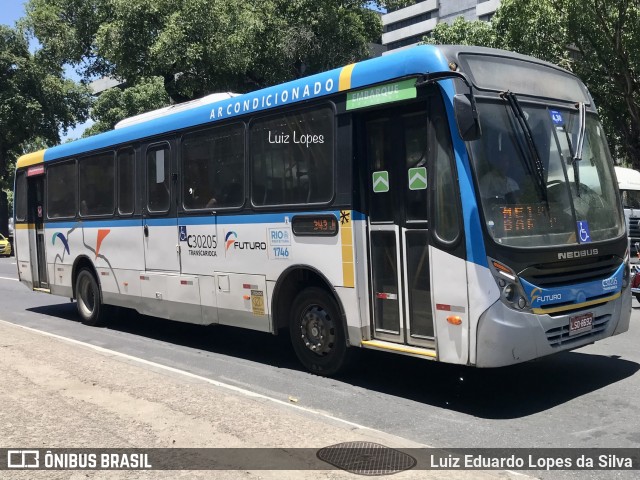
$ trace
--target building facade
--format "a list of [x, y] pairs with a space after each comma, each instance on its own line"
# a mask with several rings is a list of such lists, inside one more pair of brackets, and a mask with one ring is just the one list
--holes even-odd
[[500, 0], [418, 0], [414, 5], [389, 12], [382, 16], [383, 29], [382, 42], [387, 52], [416, 45], [421, 41], [423, 37], [433, 30], [439, 22], [451, 22], [458, 17], [462, 17], [468, 20], [490, 20], [500, 4]]

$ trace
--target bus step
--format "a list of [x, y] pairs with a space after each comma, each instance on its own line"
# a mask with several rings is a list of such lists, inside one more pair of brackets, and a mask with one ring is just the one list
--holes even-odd
[[367, 341], [361, 341], [361, 345], [366, 348], [393, 352], [407, 354], [415, 356], [431, 358], [436, 360], [437, 356], [436, 351], [434, 350], [389, 342], [377, 340], [369, 340]]

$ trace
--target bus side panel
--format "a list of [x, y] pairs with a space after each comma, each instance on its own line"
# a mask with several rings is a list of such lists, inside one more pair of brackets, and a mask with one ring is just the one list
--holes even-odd
[[[439, 361], [457, 364], [467, 364], [469, 356], [469, 316], [466, 271], [465, 260], [452, 255], [430, 246], [432, 303], [435, 307], [434, 312], [435, 331], [438, 357]], [[452, 316], [460, 317], [462, 323], [458, 325], [452, 324], [447, 319]]]
[[347, 288], [339, 287], [335, 289], [344, 311], [346, 318], [347, 334], [349, 345], [359, 347], [363, 339], [362, 334], [362, 329], [360, 328], [359, 305], [357, 292], [355, 288]]
[[267, 298], [266, 276], [258, 275], [227, 273], [216, 273], [218, 312], [218, 320], [220, 324], [233, 326], [268, 332], [273, 331], [270, 319], [270, 309]]
[[493, 304], [499, 300], [500, 292], [496, 283], [488, 268], [479, 265], [471, 262], [467, 262], [468, 293], [469, 299], [470, 346], [469, 351], [469, 363], [473, 365], [477, 364], [477, 332], [480, 316]]
[[84, 254], [93, 259], [93, 255], [84, 247], [82, 228], [80, 222], [62, 222], [60, 223], [49, 223], [45, 224], [45, 228], [44, 239], [46, 247], [46, 260], [49, 277], [50, 286], [52, 294], [67, 296], [71, 297], [73, 294], [72, 277], [72, 270], [75, 259], [80, 255]]
[[[93, 224], [86, 222], [83, 229], [84, 243], [84, 253], [93, 261], [99, 276], [99, 280], [106, 303], [114, 303], [124, 306], [135, 308], [140, 297], [140, 277], [139, 272], [144, 270], [144, 254], [142, 240], [142, 229], [141, 220], [115, 220], [115, 221]], [[133, 297], [128, 300], [121, 297]], [[116, 298], [115, 302], [111, 299]]]

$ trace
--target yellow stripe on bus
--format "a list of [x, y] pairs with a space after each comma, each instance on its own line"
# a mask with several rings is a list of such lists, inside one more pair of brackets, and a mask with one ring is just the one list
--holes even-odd
[[353, 288], [355, 284], [354, 277], [354, 264], [353, 243], [352, 216], [353, 211], [343, 210], [340, 213], [340, 233], [342, 250], [343, 286]]
[[15, 224], [14, 228], [17, 229], [35, 229], [35, 224], [19, 223], [17, 224]]
[[555, 313], [570, 310], [578, 309], [589, 306], [597, 304], [604, 303], [614, 300], [620, 297], [622, 293], [618, 293], [611, 296], [590, 301], [578, 304], [565, 305], [560, 307], [554, 308], [533, 308], [531, 312], [538, 314], [544, 314]]
[[361, 340], [361, 345], [366, 347], [383, 350], [387, 350], [405, 353], [433, 358], [437, 358], [437, 355], [435, 351], [431, 351], [415, 347], [397, 344], [392, 344], [388, 342], [382, 342], [375, 340]]
[[347, 90], [351, 88], [351, 78], [353, 70], [356, 64], [355, 63], [346, 66], [342, 68], [339, 78], [339, 91]]
[[44, 149], [39, 151], [30, 153], [19, 157], [16, 163], [16, 168], [22, 168], [42, 163], [44, 162], [44, 155], [46, 150]]

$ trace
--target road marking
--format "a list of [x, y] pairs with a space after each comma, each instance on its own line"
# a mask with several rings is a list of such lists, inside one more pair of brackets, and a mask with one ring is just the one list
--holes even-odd
[[19, 280], [15, 278], [5, 277], [0, 277], [0, 279], [4, 280], [8, 280], [19, 281]]

